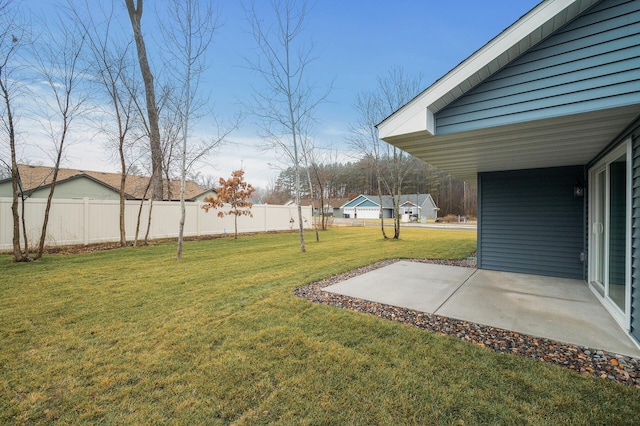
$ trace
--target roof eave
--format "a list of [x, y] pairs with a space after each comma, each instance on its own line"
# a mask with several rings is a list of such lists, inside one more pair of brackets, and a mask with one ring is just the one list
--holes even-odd
[[421, 132], [432, 136], [436, 134], [434, 114], [507, 64], [600, 0], [545, 0], [538, 5], [458, 65], [413, 99], [377, 125], [380, 139], [386, 140], [395, 136]]

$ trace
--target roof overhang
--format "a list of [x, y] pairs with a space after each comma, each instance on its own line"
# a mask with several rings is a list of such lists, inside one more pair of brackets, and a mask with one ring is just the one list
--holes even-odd
[[435, 125], [434, 114], [455, 100], [542, 40], [601, 0], [545, 0], [538, 5], [501, 33], [404, 106], [377, 125], [380, 139], [384, 140], [409, 133], [426, 132], [431, 135], [435, 135]]
[[625, 107], [484, 129], [437, 136], [433, 136], [427, 131], [415, 132], [399, 136], [389, 137], [385, 140], [438, 168], [471, 183], [475, 183], [478, 172], [554, 167], [587, 164], [621, 134], [621, 129], [624, 129], [640, 117], [640, 104]]

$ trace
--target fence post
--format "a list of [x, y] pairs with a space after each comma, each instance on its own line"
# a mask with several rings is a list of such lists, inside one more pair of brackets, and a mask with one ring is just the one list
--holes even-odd
[[264, 205], [264, 231], [267, 232], [268, 228], [268, 221], [267, 217], [268, 213], [268, 205], [266, 202]]
[[84, 201], [84, 246], [89, 245], [89, 198], [85, 196], [82, 200]]
[[194, 203], [196, 207], [196, 213], [195, 211], [196, 221], [196, 234], [199, 238], [200, 236], [200, 213], [199, 211], [201, 210], [200, 205], [200, 201], [195, 201]]

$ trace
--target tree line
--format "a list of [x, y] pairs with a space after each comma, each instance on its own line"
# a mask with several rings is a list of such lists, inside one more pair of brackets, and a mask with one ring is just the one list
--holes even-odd
[[[406, 162], [406, 175], [402, 183], [401, 194], [415, 194], [426, 193], [430, 194], [439, 208], [439, 216], [458, 215], [473, 217], [477, 216], [477, 191], [476, 187], [444, 172], [410, 155]], [[351, 162], [337, 162], [315, 163], [304, 169], [301, 174], [303, 178], [301, 197], [305, 199], [313, 198], [309, 188], [314, 187], [317, 194], [322, 193], [324, 200], [351, 199], [361, 194], [374, 196], [378, 194], [378, 180], [371, 156], [366, 155], [358, 160]], [[281, 171], [276, 179], [264, 192], [263, 201], [270, 204], [282, 204], [294, 199], [295, 183], [295, 170], [290, 167]]]

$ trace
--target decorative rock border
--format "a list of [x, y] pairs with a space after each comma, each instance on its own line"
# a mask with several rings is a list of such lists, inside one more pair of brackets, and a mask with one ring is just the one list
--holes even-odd
[[[568, 368], [579, 373], [593, 376], [640, 388], [640, 359], [595, 349], [528, 335], [516, 332], [399, 307], [392, 306], [344, 296], [324, 291], [325, 287], [394, 263], [400, 259], [393, 259], [379, 262], [341, 274], [295, 289], [294, 295], [314, 302], [373, 315], [381, 318], [400, 322], [439, 334], [447, 335], [491, 349], [499, 353], [507, 353], [530, 358]], [[407, 261], [469, 267], [475, 267], [475, 259], [471, 258], [461, 261], [418, 259], [402, 259]]]

